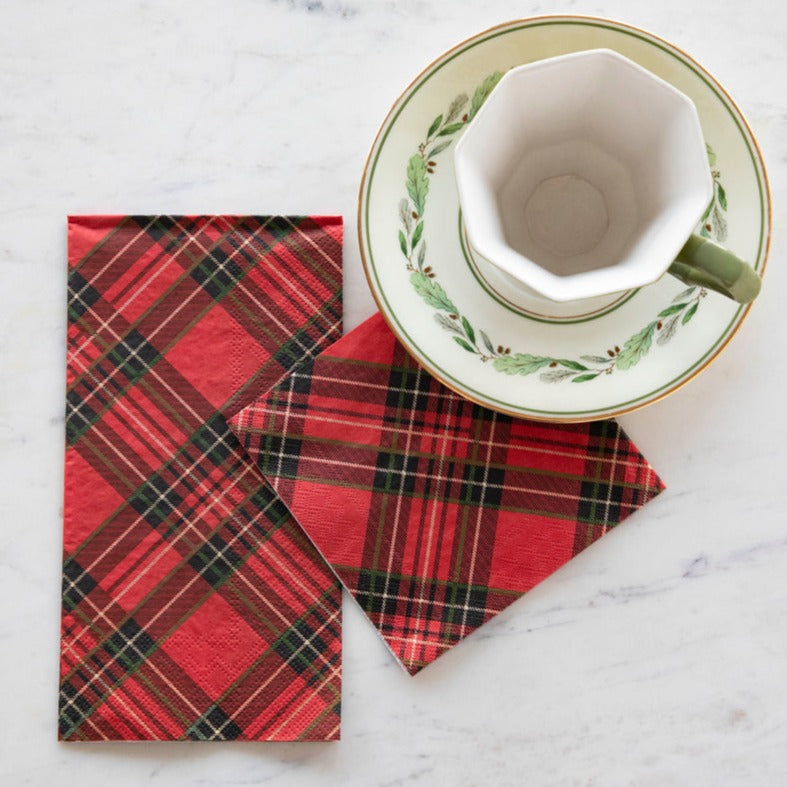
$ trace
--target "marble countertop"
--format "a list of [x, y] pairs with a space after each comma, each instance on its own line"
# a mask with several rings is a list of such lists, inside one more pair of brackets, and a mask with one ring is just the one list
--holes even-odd
[[[0, 494], [4, 538], [0, 553], [0, 678], [2, 689], [0, 776], [4, 784], [157, 785], [553, 785], [777, 785], [787, 773], [787, 421], [784, 417], [787, 327], [777, 296], [787, 290], [784, 238], [787, 181], [786, 6], [778, 1], [592, 0], [450, 2], [439, 0], [231, 0], [221, 3], [145, 0], [133, 2], [6, 0], [0, 34]], [[776, 231], [763, 295], [726, 352], [698, 379], [662, 402], [620, 420], [665, 480], [668, 491], [413, 680], [398, 667], [360, 611], [345, 597], [343, 740], [337, 744], [56, 744], [56, 715], [61, 531], [65, 317], [65, 216], [69, 213], [341, 213], [345, 219], [346, 330], [375, 310], [360, 265], [355, 228], [356, 197], [363, 163], [379, 123], [402, 87], [443, 50], [479, 30], [513, 18], [556, 12], [605, 15], [651, 30], [694, 55], [729, 88], [756, 132], [770, 170]]]

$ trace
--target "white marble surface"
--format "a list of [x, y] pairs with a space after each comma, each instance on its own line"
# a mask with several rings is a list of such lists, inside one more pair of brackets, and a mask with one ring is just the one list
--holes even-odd
[[[778, 295], [787, 291], [784, 238], [787, 158], [787, 10], [778, 0], [599, 0], [444, 2], [440, 0], [227, 0], [221, 3], [144, 0], [134, 2], [3, 0], [0, 21], [0, 499], [3, 533], [0, 555], [0, 779], [4, 784], [159, 785], [634, 785], [781, 785], [787, 778], [787, 421], [785, 411], [787, 319]], [[60, 745], [55, 742], [64, 374], [65, 215], [70, 212], [340, 212], [346, 219], [346, 328], [351, 328], [374, 310], [360, 267], [354, 217], [360, 171], [377, 126], [400, 89], [440, 51], [483, 28], [518, 17], [551, 12], [585, 13], [620, 18], [673, 40], [704, 63], [736, 96], [760, 140], [771, 175], [776, 232], [764, 293], [729, 349], [705, 374], [664, 402], [621, 420], [670, 486], [665, 494], [413, 680], [400, 671], [360, 612], [345, 598], [343, 742], [336, 744], [148, 744]]]

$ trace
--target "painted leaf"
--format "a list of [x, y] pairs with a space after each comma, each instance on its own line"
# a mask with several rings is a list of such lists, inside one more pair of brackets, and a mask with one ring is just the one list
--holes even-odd
[[411, 275], [410, 280], [414, 288], [420, 297], [429, 305], [435, 308], [451, 313], [456, 313], [457, 309], [451, 301], [441, 286], [434, 280], [419, 272], [416, 272]]
[[688, 323], [692, 318], [696, 312], [699, 304], [699, 302], [695, 302], [692, 306], [684, 315], [682, 319], [682, 324], [684, 325]]
[[706, 151], [709, 163], [711, 166], [715, 165], [717, 159], [716, 155], [711, 146], [706, 143]]
[[714, 208], [712, 213], [716, 239], [721, 242], [725, 241], [727, 236], [727, 223], [717, 205]]
[[693, 295], [696, 290], [696, 286], [692, 286], [682, 291], [674, 298], [672, 302], [676, 303], [679, 301], [683, 301], [689, 297]]
[[408, 234], [410, 233], [412, 226], [411, 210], [407, 199], [403, 198], [399, 204], [399, 212], [400, 218]]
[[426, 250], [426, 240], [421, 245], [418, 254], [418, 264], [421, 269], [424, 262]]
[[467, 351], [475, 354], [475, 349], [462, 338], [457, 336], [452, 337], [456, 343], [461, 347]]
[[529, 354], [518, 353], [511, 355], [507, 355], [496, 358], [493, 363], [495, 369], [506, 374], [513, 375], [528, 375], [537, 371], [551, 363], [553, 359], [546, 357], [534, 356]]
[[594, 373], [584, 374], [576, 376], [572, 379], [572, 383], [580, 383], [590, 381], [598, 377], [601, 372], [596, 372]]
[[464, 126], [464, 122], [456, 122], [446, 126], [439, 132], [437, 136], [440, 137], [449, 136], [455, 133]]
[[429, 160], [433, 158], [439, 154], [451, 145], [452, 140], [445, 140], [435, 145], [426, 155], [426, 158]]
[[466, 317], [462, 316], [462, 325], [464, 329], [466, 335], [471, 343], [475, 343], [475, 334], [474, 330], [469, 322]]
[[566, 359], [559, 359], [558, 362], [561, 365], [569, 369], [577, 371], [588, 371], [588, 367], [582, 364], [572, 360]]
[[494, 88], [503, 76], [503, 72], [496, 72], [486, 77], [479, 87], [475, 90], [471, 103], [470, 110], [468, 114], [468, 122], [473, 119]]
[[623, 370], [629, 369], [638, 363], [647, 353], [651, 346], [653, 336], [656, 326], [656, 322], [651, 322], [640, 331], [627, 340], [622, 350], [617, 357], [616, 365], [618, 369]]
[[468, 100], [467, 94], [463, 93], [455, 97], [449, 106], [446, 118], [446, 122], [450, 122], [455, 119]]
[[461, 336], [462, 334], [461, 328], [451, 319], [446, 315], [440, 312], [434, 314], [435, 320], [441, 327], [450, 332]]
[[423, 221], [419, 221], [416, 227], [412, 237], [412, 248], [414, 249], [418, 244], [420, 242], [424, 227]]
[[589, 362], [596, 363], [607, 364], [610, 358], [601, 356], [591, 355], [583, 355], [579, 357], [582, 359]]
[[407, 242], [404, 233], [400, 229], [398, 234], [400, 246], [402, 253], [406, 256], [408, 255]]
[[442, 114], [439, 114], [434, 120], [428, 130], [427, 135], [427, 139], [431, 138], [432, 136], [437, 130], [440, 126], [443, 120]]
[[708, 238], [710, 238], [710, 232], [708, 231], [706, 226], [703, 226], [700, 230], [699, 234], [703, 237]]
[[570, 377], [574, 376], [575, 372], [565, 369], [558, 369], [543, 373], [539, 377], [543, 382], [550, 383], [558, 383]]
[[717, 181], [717, 191], [719, 204], [724, 211], [728, 210], [727, 198], [726, 193], [721, 183]]
[[423, 214], [429, 184], [427, 175], [426, 166], [422, 158], [416, 154], [410, 158], [407, 170], [407, 191], [419, 216]]
[[668, 343], [675, 334], [680, 317], [679, 315], [675, 315], [664, 325], [656, 340], [658, 345], [664, 345]]
[[659, 312], [658, 317], [667, 317], [677, 313], [687, 306], [686, 301], [681, 303], [674, 303], [670, 306]]
[[481, 336], [482, 341], [486, 349], [490, 355], [494, 355], [495, 351], [494, 347], [486, 332], [481, 329], [479, 332]]
[[701, 225], [706, 221], [710, 214], [714, 204], [714, 200], [712, 198], [709, 203], [700, 220]]

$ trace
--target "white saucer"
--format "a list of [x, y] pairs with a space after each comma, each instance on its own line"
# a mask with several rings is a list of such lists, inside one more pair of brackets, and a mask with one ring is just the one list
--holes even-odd
[[620, 52], [679, 88], [697, 104], [715, 179], [715, 203], [699, 229], [724, 243], [763, 272], [770, 240], [770, 196], [761, 153], [741, 112], [717, 81], [686, 54], [655, 36], [617, 22], [587, 17], [557, 16], [515, 21], [481, 33], [440, 56], [405, 90], [386, 117], [371, 150], [362, 179], [359, 203], [359, 232], [362, 257], [372, 292], [387, 323], [416, 359], [447, 386], [479, 404], [513, 415], [552, 421], [582, 421], [610, 417], [647, 405], [676, 390], [708, 365], [734, 335], [750, 308], [697, 288], [688, 290], [669, 275], [642, 289], [581, 303], [553, 305], [534, 299], [502, 273], [472, 257], [465, 242], [453, 172], [451, 148], [504, 71], [516, 65], [574, 51], [606, 47]]

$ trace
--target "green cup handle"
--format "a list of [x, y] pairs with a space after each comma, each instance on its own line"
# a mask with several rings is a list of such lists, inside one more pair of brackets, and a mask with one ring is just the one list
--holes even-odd
[[730, 251], [712, 241], [697, 235], [692, 235], [685, 244], [667, 271], [688, 285], [698, 285], [718, 292], [742, 304], [748, 303], [754, 300], [760, 292], [761, 286], [760, 276], [749, 264], [737, 257]]

